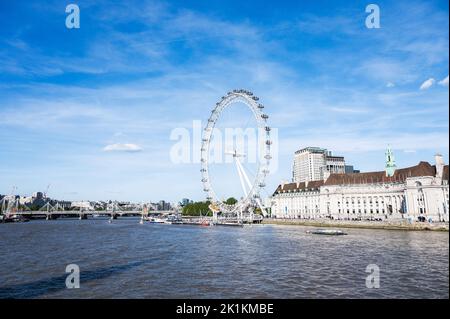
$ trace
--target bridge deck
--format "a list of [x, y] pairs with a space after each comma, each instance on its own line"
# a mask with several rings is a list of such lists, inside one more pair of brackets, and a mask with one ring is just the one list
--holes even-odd
[[[119, 215], [141, 215], [143, 211], [83, 211], [74, 210], [70, 211], [26, 211], [10, 212], [11, 215], [34, 215], [38, 216], [47, 215], [96, 215], [94, 214], [103, 215], [112, 215], [110, 214]], [[150, 215], [157, 214], [172, 214], [176, 212], [171, 211], [155, 211], [147, 213]]]

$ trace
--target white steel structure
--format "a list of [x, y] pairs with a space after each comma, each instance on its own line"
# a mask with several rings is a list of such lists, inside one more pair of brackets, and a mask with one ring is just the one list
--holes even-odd
[[[240, 89], [231, 91], [219, 101], [214, 108], [203, 132], [201, 151], [201, 169], [203, 189], [211, 203], [210, 207], [213, 211], [215, 220], [217, 217], [217, 213], [220, 212], [226, 215], [236, 216], [241, 221], [244, 213], [249, 212], [252, 214], [255, 204], [259, 206], [264, 214], [265, 211], [261, 205], [260, 194], [260, 189], [265, 186], [264, 181], [266, 176], [269, 172], [268, 169], [271, 157], [270, 152], [270, 147], [272, 143], [270, 139], [270, 128], [267, 123], [268, 117], [263, 111], [264, 106], [258, 102], [259, 98], [254, 96], [252, 92]], [[216, 194], [210, 182], [209, 158], [211, 138], [216, 124], [225, 108], [230, 107], [239, 102], [247, 106], [251, 111], [256, 122], [256, 127], [259, 132], [264, 132], [264, 139], [258, 138], [258, 149], [260, 153], [257, 159], [256, 168], [256, 172], [253, 180], [250, 179], [241, 162], [241, 158], [245, 157], [245, 154], [240, 154], [235, 150], [225, 153], [233, 156], [234, 161], [238, 174], [243, 194], [242, 198], [232, 205], [229, 205], [221, 201]]]

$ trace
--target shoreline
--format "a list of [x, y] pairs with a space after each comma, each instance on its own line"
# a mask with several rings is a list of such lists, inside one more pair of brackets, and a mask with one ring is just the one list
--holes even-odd
[[381, 221], [348, 221], [326, 220], [307, 220], [285, 219], [264, 219], [261, 224], [284, 225], [302, 226], [325, 227], [352, 228], [367, 229], [397, 230], [412, 231], [436, 231], [449, 232], [449, 223], [438, 223], [430, 224], [425, 222], [423, 223], [415, 222], [411, 223], [390, 221], [391, 222]]

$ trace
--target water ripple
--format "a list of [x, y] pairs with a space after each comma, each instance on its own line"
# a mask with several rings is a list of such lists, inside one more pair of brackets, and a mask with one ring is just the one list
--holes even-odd
[[[415, 232], [350, 229], [347, 236], [331, 237], [306, 234], [307, 227], [262, 225], [248, 228], [204, 227], [166, 225], [138, 224], [136, 219], [122, 218], [109, 225], [105, 219], [83, 220], [32, 221], [24, 224], [0, 224], [0, 246], [2, 253], [0, 264], [0, 298], [448, 298], [449, 278], [448, 271], [449, 233], [431, 232]], [[81, 272], [81, 289], [65, 289], [65, 266], [72, 263], [79, 264]], [[380, 266], [380, 289], [368, 289], [365, 284], [366, 268], [370, 263]]]

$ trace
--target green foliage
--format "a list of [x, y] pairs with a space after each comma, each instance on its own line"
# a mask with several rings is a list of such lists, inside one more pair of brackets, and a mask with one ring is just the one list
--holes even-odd
[[[211, 203], [210, 201], [202, 201], [200, 202], [196, 202], [190, 203], [186, 205], [182, 208], [182, 215], [187, 216], [212, 216], [212, 211], [208, 208]], [[236, 199], [232, 197], [223, 202], [230, 205], [237, 203]]]
[[229, 198], [225, 201], [224, 202], [224, 203], [229, 205], [233, 205], [238, 202], [237, 199], [233, 198], [235, 197], [231, 197]]
[[30, 205], [28, 206], [31, 211], [38, 211], [42, 206], [35, 204]]
[[200, 214], [203, 216], [212, 216], [212, 212], [210, 210], [208, 206], [210, 205], [210, 201], [207, 201], [203, 202], [198, 202], [190, 203], [184, 206], [182, 210], [182, 215], [187, 216], [200, 216]]

